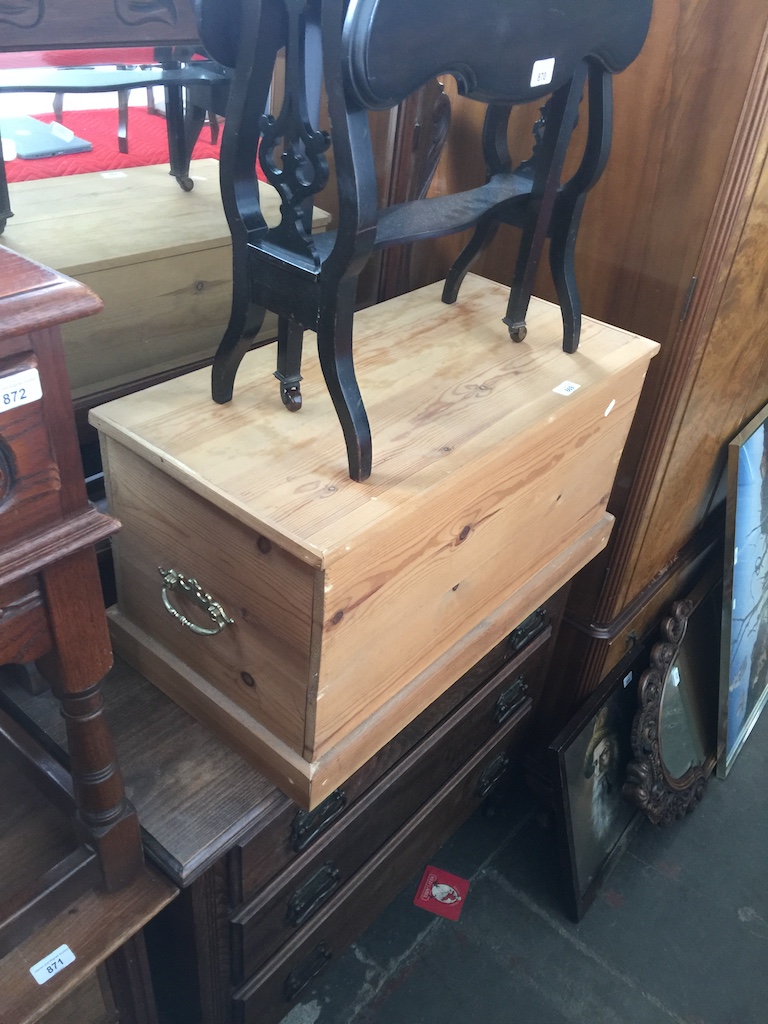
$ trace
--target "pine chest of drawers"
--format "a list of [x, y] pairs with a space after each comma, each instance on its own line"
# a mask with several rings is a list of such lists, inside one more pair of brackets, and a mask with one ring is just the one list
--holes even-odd
[[562, 353], [560, 310], [538, 299], [532, 303], [527, 344], [512, 345], [499, 315], [505, 309], [505, 288], [471, 277], [457, 306], [444, 306], [435, 285], [358, 313], [356, 321], [356, 362], [374, 436], [374, 471], [365, 485], [349, 481], [341, 435], [314, 356], [305, 359], [304, 408], [295, 416], [282, 409], [271, 373], [274, 352], [262, 349], [245, 357], [233, 403], [217, 407], [209, 398], [209, 372], [200, 371], [102, 406], [91, 415], [100, 432], [111, 512], [124, 524], [115, 546], [119, 610], [113, 617], [115, 648], [140, 671], [249, 758], [289, 795], [309, 808], [317, 805], [503, 637], [510, 621], [521, 621], [603, 547], [611, 528], [606, 503], [654, 343], [587, 320], [579, 353]]

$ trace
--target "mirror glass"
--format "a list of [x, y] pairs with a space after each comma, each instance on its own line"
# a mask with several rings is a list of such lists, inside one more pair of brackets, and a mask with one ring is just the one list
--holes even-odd
[[694, 766], [702, 765], [716, 746], [715, 729], [717, 701], [717, 682], [719, 662], [720, 588], [716, 588], [704, 597], [691, 614], [682, 644], [666, 676], [661, 702], [659, 728], [660, 753], [664, 770], [670, 779], [680, 779]]

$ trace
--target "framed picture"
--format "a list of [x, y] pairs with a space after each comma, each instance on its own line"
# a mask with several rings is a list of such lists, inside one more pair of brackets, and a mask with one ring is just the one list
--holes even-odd
[[549, 749], [552, 777], [555, 781], [555, 806], [557, 827], [569, 912], [578, 921], [592, 902], [604, 880], [623, 852], [630, 836], [643, 817], [641, 812], [622, 796], [627, 765], [632, 755], [631, 730], [637, 707], [637, 680], [648, 664], [649, 649], [647, 644], [639, 644], [611, 672], [565, 729], [558, 736]]
[[723, 602], [717, 775], [725, 778], [768, 699], [768, 427], [768, 407], [765, 407], [730, 443], [728, 451], [728, 475], [726, 509], [726, 543]]

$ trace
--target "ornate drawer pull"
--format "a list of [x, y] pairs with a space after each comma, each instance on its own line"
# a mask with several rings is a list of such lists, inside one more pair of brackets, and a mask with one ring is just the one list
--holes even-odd
[[519, 675], [501, 694], [497, 700], [494, 713], [495, 722], [500, 725], [507, 721], [522, 705], [528, 695], [528, 687], [523, 675]]
[[341, 872], [332, 862], [328, 861], [300, 887], [296, 890], [288, 901], [286, 917], [287, 923], [295, 927], [299, 927], [312, 917], [341, 885]]
[[[187, 577], [173, 569], [164, 569], [158, 566], [158, 571], [163, 579], [162, 598], [165, 607], [169, 613], [183, 625], [198, 635], [207, 636], [213, 636], [219, 634], [228, 624], [233, 624], [234, 620], [226, 614], [220, 603], [214, 600], [210, 594], [204, 592], [197, 580]], [[206, 628], [195, 624], [175, 608], [171, 601], [170, 593], [176, 590], [182, 590], [204, 610], [210, 617], [214, 624], [214, 628]]]
[[512, 650], [516, 653], [520, 651], [534, 640], [546, 627], [548, 620], [548, 614], [546, 606], [541, 606], [529, 616], [510, 634], [508, 642]]
[[481, 776], [477, 783], [476, 794], [481, 799], [487, 796], [504, 775], [510, 763], [509, 757], [504, 754], [500, 754], [490, 763]]
[[332, 953], [329, 947], [323, 943], [316, 948], [307, 958], [304, 962], [294, 969], [287, 977], [283, 987], [284, 999], [289, 1002], [293, 1000], [326, 965], [332, 958]]
[[347, 799], [343, 790], [339, 789], [333, 792], [311, 812], [299, 811], [294, 818], [291, 827], [291, 844], [294, 851], [298, 853], [304, 850], [324, 832], [343, 812], [347, 804]]

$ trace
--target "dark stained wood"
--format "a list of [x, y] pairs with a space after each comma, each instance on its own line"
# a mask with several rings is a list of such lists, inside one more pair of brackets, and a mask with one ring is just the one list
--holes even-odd
[[[131, 801], [139, 807], [147, 852], [179, 885], [187, 886], [222, 857], [226, 849], [261, 816], [267, 816], [273, 805], [293, 805], [263, 777], [143, 678], [119, 660], [102, 684], [108, 715]], [[4, 692], [27, 727], [46, 737], [64, 757], [68, 738], [54, 695], [31, 696], [17, 682], [5, 685]]]
[[158, 1024], [157, 1008], [152, 992], [152, 985], [146, 947], [142, 933], [132, 936], [107, 959], [104, 965], [109, 981], [109, 989], [116, 1008], [116, 1020], [130, 1024], [135, 1021], [144, 1024]]
[[310, 897], [300, 898], [300, 890], [321, 872], [329, 896], [349, 880], [391, 835], [490, 738], [499, 729], [499, 699], [507, 687], [523, 678], [527, 689], [521, 690], [519, 704], [508, 712], [508, 721], [517, 723], [515, 744], [520, 747], [526, 736], [534, 700], [542, 683], [541, 664], [551, 632], [546, 630], [526, 653], [506, 664], [480, 691], [466, 701], [454, 715], [428, 735], [381, 780], [352, 805], [340, 828], [324, 835], [275, 880], [232, 917], [233, 967], [235, 982], [242, 982], [253, 973], [321, 907], [324, 901], [317, 899], [312, 914], [305, 907]]
[[292, 1000], [286, 998], [286, 988], [296, 990], [308, 959], [321, 947], [327, 952], [319, 960], [328, 962], [336, 956], [368, 926], [434, 851], [484, 799], [482, 780], [485, 773], [495, 774], [497, 759], [507, 751], [516, 723], [512, 720], [490, 741], [398, 831], [315, 918], [260, 972], [233, 994], [233, 1020], [239, 1024], [273, 1024], [289, 1011]]
[[8, 647], [18, 652], [20, 662], [27, 663], [41, 656], [49, 649], [51, 641], [45, 609], [37, 582], [34, 577], [23, 577], [0, 588], [0, 645]]
[[[401, 759], [410, 753], [436, 727], [451, 714], [495, 672], [501, 669], [505, 662], [518, 652], [510, 649], [509, 640], [498, 645], [373, 757], [346, 782], [343, 788], [348, 807]], [[293, 862], [299, 854], [292, 843], [292, 827], [297, 815], [297, 806], [290, 801], [274, 810], [268, 827], [263, 822], [258, 829], [246, 834], [235, 846], [232, 856], [236, 868], [232, 873], [234, 886], [231, 897], [233, 905], [247, 900], [281, 870]], [[553, 630], [559, 622], [565, 600], [565, 592], [560, 592], [547, 602], [542, 625]], [[534, 672], [532, 687], [534, 694], [536, 676]]]
[[[4, 609], [0, 625], [0, 665], [36, 660], [60, 701], [69, 738], [77, 827], [98, 852], [106, 884], [113, 889], [128, 884], [142, 863], [141, 845], [136, 814], [127, 802], [108, 727], [103, 716], [99, 684], [112, 659], [93, 544], [113, 532], [119, 524], [89, 507], [84, 483], [58, 326], [58, 322], [99, 311], [101, 303], [84, 286], [0, 247], [0, 374], [4, 376], [25, 370], [40, 374], [41, 397], [0, 412], [0, 434], [5, 462], [3, 503], [0, 507], [0, 593]], [[46, 786], [52, 780], [32, 750], [29, 759], [42, 774]], [[16, 754], [24, 753], [25, 745], [6, 736]]]
[[[0, 983], [2, 987], [4, 1020], [18, 1024], [32, 1024], [54, 1007], [59, 1000], [75, 990], [82, 981], [89, 978], [96, 967], [115, 951], [174, 898], [176, 889], [156, 873], [143, 868], [133, 884], [117, 892], [107, 892], [100, 888], [92, 888], [68, 905], [59, 915], [55, 915], [0, 961]], [[59, 948], [65, 942], [75, 954], [76, 960], [41, 986], [32, 977], [28, 968]]]
[[[0, 279], [0, 300], [3, 310], [3, 317], [0, 323], [0, 341], [35, 331], [97, 313], [102, 307], [101, 301], [85, 286], [54, 271], [6, 249], [1, 247], [3, 263], [3, 275]], [[3, 355], [8, 351], [4, 346]]]

